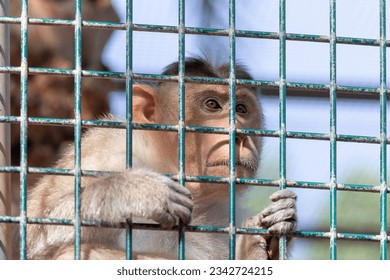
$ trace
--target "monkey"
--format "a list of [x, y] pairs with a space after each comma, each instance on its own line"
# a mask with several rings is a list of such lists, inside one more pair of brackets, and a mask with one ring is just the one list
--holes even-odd
[[[146, 223], [158, 223], [162, 228], [169, 229], [176, 225], [207, 225], [228, 227], [229, 189], [227, 185], [208, 182], [185, 182], [185, 188], [163, 174], [174, 174], [178, 172], [178, 132], [133, 129], [132, 168], [126, 168], [126, 130], [117, 128], [91, 128], [83, 134], [81, 141], [81, 170], [104, 171], [102, 176], [81, 176], [81, 219], [103, 221], [113, 225], [126, 221]], [[278, 234], [288, 234], [294, 231], [297, 223], [296, 196], [290, 189], [276, 191], [271, 196], [271, 204], [258, 214], [244, 220], [245, 206], [238, 202], [237, 218], [244, 227], [267, 229], [270, 235], [237, 235], [236, 259], [279, 259]], [[195, 133], [186, 132], [185, 137], [185, 174], [191, 175], [227, 177], [229, 173], [229, 134]], [[229, 127], [229, 85], [185, 83], [185, 124], [192, 126]], [[134, 123], [159, 124], [178, 124], [178, 83], [169, 81], [160, 81], [153, 85], [135, 84], [132, 88], [133, 108], [132, 115]], [[58, 176], [44, 175], [28, 195], [28, 217], [36, 217], [70, 219], [74, 218], [74, 178], [70, 176]], [[27, 259], [74, 259], [73, 226], [27, 224]], [[81, 227], [81, 259], [125, 259], [124, 229], [99, 227]], [[177, 259], [177, 231], [133, 230], [133, 259]], [[228, 234], [185, 231], [185, 259], [228, 259]], [[262, 129], [263, 121], [257, 88], [239, 84], [236, 88], [236, 128]], [[236, 150], [236, 176], [254, 178], [260, 162], [261, 144], [259, 137], [238, 134], [235, 140]], [[195, 57], [185, 59], [185, 74], [191, 76], [226, 78], [229, 74], [229, 65], [214, 66], [206, 59]], [[56, 164], [57, 168], [72, 169], [74, 153], [71, 145]], [[236, 64], [236, 78], [241, 79], [253, 79], [243, 66]], [[167, 66], [162, 74], [178, 76], [178, 61]], [[239, 200], [247, 190], [248, 186], [236, 185], [236, 195]], [[105, 120], [120, 120], [112, 115]]]

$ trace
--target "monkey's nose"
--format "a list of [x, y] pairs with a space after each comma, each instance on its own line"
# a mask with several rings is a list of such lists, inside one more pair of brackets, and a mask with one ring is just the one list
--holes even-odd
[[236, 139], [234, 140], [236, 140], [236, 144], [243, 145], [247, 139], [249, 137], [246, 135], [236, 135]]

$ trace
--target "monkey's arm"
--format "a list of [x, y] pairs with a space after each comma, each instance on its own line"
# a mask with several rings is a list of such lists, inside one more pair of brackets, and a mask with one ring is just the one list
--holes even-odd
[[191, 219], [192, 205], [191, 195], [189, 191], [163, 175], [144, 169], [135, 169], [102, 178], [87, 186], [82, 189], [81, 202], [81, 212], [83, 219], [95, 219], [107, 221], [111, 223], [118, 223], [133, 217], [141, 217], [154, 220], [166, 228], [170, 228], [176, 224], [180, 219], [184, 224], [188, 224]]
[[[190, 223], [192, 208], [191, 195], [189, 191], [163, 175], [144, 169], [134, 169], [99, 178], [88, 178], [82, 187], [81, 194], [81, 218], [88, 220], [99, 220], [114, 224], [136, 217], [151, 219], [161, 224], [165, 229], [173, 226], [180, 220], [185, 224]], [[68, 185], [69, 178], [65, 177], [58, 178], [57, 189], [62, 191], [51, 192], [49, 196], [45, 197], [46, 204], [51, 205], [42, 209], [39, 197], [44, 197], [47, 187], [55, 183], [48, 178], [35, 189], [29, 205], [33, 217], [40, 217], [45, 215], [49, 217], [72, 218], [74, 211], [74, 196], [71, 188], [64, 190]], [[53, 258], [61, 245], [67, 246], [73, 240], [72, 227], [57, 227], [42, 225], [29, 225], [28, 251], [30, 259], [46, 259]], [[101, 247], [102, 242], [112, 249], [117, 248], [116, 243], [120, 231], [106, 231], [102, 229], [90, 227], [82, 229], [83, 244], [92, 252], [104, 251]]]
[[[269, 233], [277, 235], [283, 234], [287, 234], [295, 230], [297, 223], [296, 194], [290, 190], [285, 189], [277, 191], [270, 196], [272, 203], [259, 214], [246, 220], [243, 225], [243, 227], [252, 228], [267, 228]], [[238, 241], [237, 259], [273, 259], [275, 260], [279, 258], [279, 238], [275, 236], [245, 235], [240, 235]]]

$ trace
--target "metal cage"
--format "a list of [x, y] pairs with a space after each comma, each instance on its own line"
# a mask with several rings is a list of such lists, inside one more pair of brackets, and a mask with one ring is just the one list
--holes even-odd
[[[133, 24], [132, 0], [126, 0], [126, 23], [114, 22], [86, 21], [82, 17], [82, 0], [74, 0], [74, 19], [33, 18], [28, 16], [28, 0], [21, 0], [21, 15], [16, 17], [0, 15], [0, 23], [4, 26], [11, 24], [20, 25], [21, 37], [21, 66], [11, 66], [6, 63], [0, 67], [0, 73], [20, 74], [20, 116], [0, 115], [0, 122], [7, 124], [15, 123], [20, 125], [20, 166], [0, 165], [0, 173], [20, 173], [20, 216], [0, 215], [0, 223], [17, 223], [20, 227], [20, 259], [26, 259], [26, 231], [28, 223], [42, 223], [74, 226], [74, 259], [80, 259], [81, 230], [83, 226], [105, 226], [104, 222], [80, 220], [80, 185], [82, 176], [94, 176], [99, 172], [81, 169], [81, 131], [83, 127], [116, 127], [125, 128], [127, 132], [127, 167], [132, 167], [132, 129], [144, 129], [174, 131], [178, 133], [179, 168], [178, 173], [168, 175], [184, 186], [186, 181], [217, 182], [228, 184], [230, 192], [230, 222], [228, 227], [194, 226], [180, 227], [178, 259], [184, 259], [185, 252], [184, 239], [186, 231], [209, 232], [224, 232], [229, 235], [229, 258], [234, 260], [235, 252], [236, 234], [266, 234], [264, 229], [250, 229], [237, 227], [235, 213], [235, 189], [237, 184], [245, 184], [265, 186], [277, 186], [281, 189], [289, 187], [308, 189], [328, 189], [330, 197], [330, 223], [328, 232], [296, 231], [291, 237], [329, 238], [330, 258], [337, 259], [337, 239], [374, 240], [380, 242], [380, 259], [387, 259], [387, 194], [389, 190], [387, 183], [386, 148], [390, 140], [387, 135], [386, 127], [387, 123], [386, 106], [388, 90], [386, 84], [386, 49], [390, 44], [386, 39], [386, 0], [380, 0], [380, 39], [367, 39], [336, 36], [336, 0], [329, 0], [330, 10], [329, 19], [330, 25], [329, 36], [286, 33], [286, 0], [279, 0], [279, 32], [237, 30], [235, 26], [235, 0], [229, 0], [229, 28], [225, 29], [189, 27], [185, 25], [185, 0], [178, 0], [178, 26]], [[28, 173], [66, 175], [74, 177], [74, 193], [75, 209], [74, 218], [69, 220], [27, 217], [27, 177]], [[132, 85], [134, 80], [165, 81], [177, 81], [179, 89], [179, 117], [177, 125], [150, 125], [133, 123], [131, 114], [132, 102]], [[66, 125], [74, 127], [74, 169], [38, 168], [27, 165], [27, 144], [28, 124], [53, 125]], [[29, 117], [27, 110], [27, 88], [29, 75], [62, 75], [74, 78], [74, 119], [60, 119]], [[230, 99], [229, 128], [200, 127], [186, 126], [184, 108], [185, 82], [225, 84], [229, 86]], [[178, 46], [179, 76], [174, 76], [134, 73], [132, 69], [132, 31], [174, 33], [178, 34]], [[28, 25], [70, 26], [74, 28], [74, 68], [69, 70], [30, 67], [28, 55]], [[185, 153], [185, 133], [220, 133], [229, 135], [229, 163], [230, 175], [226, 178], [198, 176], [186, 176], [184, 163]], [[81, 119], [81, 87], [83, 77], [102, 79], [118, 79], [126, 82], [127, 122], [121, 122]], [[271, 130], [235, 129], [235, 86], [243, 84], [267, 88], [279, 89], [279, 130]], [[236, 178], [235, 145], [234, 140], [237, 134], [243, 134], [279, 138], [279, 180], [270, 180], [259, 178]], [[229, 78], [214, 78], [190, 77], [185, 75], [185, 34], [195, 34], [225, 36], [229, 37]], [[127, 38], [126, 72], [95, 71], [82, 69], [82, 44], [81, 35], [84, 28], [125, 30]], [[286, 138], [311, 139], [330, 141], [330, 177], [328, 182], [289, 181], [286, 177]], [[329, 133], [306, 133], [286, 130], [286, 90], [290, 89], [317, 90], [330, 93], [330, 116]], [[286, 79], [286, 40], [329, 43], [330, 47], [330, 84], [319, 84], [290, 83]], [[337, 85], [336, 76], [336, 44], [348, 44], [380, 47], [380, 88], [350, 87]], [[337, 141], [380, 144], [380, 185], [338, 184], [336, 171], [337, 155]], [[336, 207], [337, 195], [339, 191], [377, 192], [380, 196], [380, 234], [355, 234], [338, 232], [336, 222], [337, 211]], [[236, 61], [236, 37], [259, 38], [279, 40], [279, 80], [275, 81], [236, 79], [235, 65]], [[336, 124], [337, 93], [369, 94], [380, 97], [380, 135], [373, 137], [338, 134]], [[148, 225], [124, 223], [122, 227], [127, 229], [126, 254], [128, 259], [132, 259], [132, 229], [145, 229]], [[280, 238], [280, 259], [287, 259], [286, 236]]]

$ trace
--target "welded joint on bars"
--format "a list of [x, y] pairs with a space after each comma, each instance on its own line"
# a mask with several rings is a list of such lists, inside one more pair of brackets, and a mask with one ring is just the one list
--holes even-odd
[[179, 35], [181, 33], [185, 33], [186, 27], [183, 25], [178, 25], [177, 28]]
[[329, 140], [332, 141], [336, 141], [337, 137], [336, 128], [332, 126], [331, 129], [330, 133], [329, 134]]
[[[132, 69], [127, 69], [125, 73], [125, 76], [128, 77], [133, 77], [133, 73]], [[82, 71], [82, 75], [84, 75], [84, 72], [83, 74], [84, 71]]]
[[225, 231], [229, 233], [229, 234], [233, 234], [233, 235], [237, 234], [237, 227], [236, 227], [231, 224], [230, 223], [229, 227], [225, 228]]
[[337, 238], [337, 231], [332, 229], [331, 230], [328, 235], [331, 240], [333, 239], [333, 240]]
[[286, 135], [287, 133], [286, 125], [287, 124], [283, 123], [280, 125], [280, 129], [281, 130], [277, 131], [277, 133], [279, 137], [282, 136]]
[[236, 29], [234, 25], [232, 25], [228, 28], [227, 32], [228, 30], [228, 36], [231, 37], [236, 35]]
[[25, 211], [21, 211], [20, 214], [19, 219], [19, 223], [22, 224], [27, 224], [27, 212]]
[[380, 234], [380, 240], [387, 240], [388, 239], [388, 235], [387, 235], [386, 231], [381, 231]]
[[388, 190], [388, 187], [386, 182], [384, 182], [379, 185], [381, 186], [378, 186], [378, 191], [379, 189], [380, 193], [386, 194]]
[[82, 74], [82, 72], [81, 65], [76, 65], [74, 70], [72, 72], [73, 75], [76, 76], [81, 76]]
[[280, 79], [278, 85], [279, 83], [279, 86], [287, 85], [287, 80], [282, 78]]
[[20, 69], [21, 73], [28, 73], [29, 70], [28, 65], [28, 61], [27, 57], [24, 57], [24, 55], [21, 59], [21, 65]]
[[179, 120], [178, 123], [178, 125], [176, 126], [179, 132], [180, 131], [182, 130], [185, 129], [185, 121], [181, 120]]
[[286, 186], [287, 184], [287, 179], [283, 176], [282, 176], [278, 179], [280, 180], [277, 180], [279, 186]]
[[[237, 134], [237, 130], [235, 122], [231, 122], [229, 126], [229, 133], [231, 133], [236, 132]], [[232, 139], [232, 141], [235, 141], [235, 139]]]
[[386, 132], [382, 132], [381, 131], [379, 140], [381, 143], [386, 142], [387, 142], [387, 136]]

